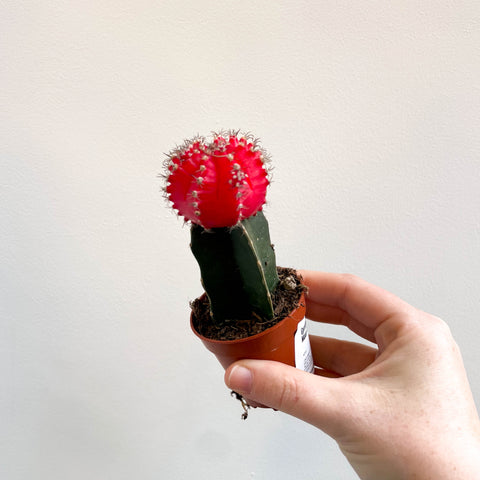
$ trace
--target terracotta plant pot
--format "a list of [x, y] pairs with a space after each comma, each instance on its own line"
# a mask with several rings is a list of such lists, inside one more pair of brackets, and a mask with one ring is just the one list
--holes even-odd
[[298, 307], [289, 315], [272, 327], [262, 332], [249, 337], [236, 340], [216, 340], [207, 338], [198, 333], [194, 326], [193, 312], [190, 321], [192, 330], [201, 340], [208, 350], [215, 354], [222, 366], [227, 369], [229, 365], [240, 359], [258, 359], [278, 361], [301, 369], [306, 371], [313, 372], [313, 363], [305, 318], [305, 300], [303, 292]]

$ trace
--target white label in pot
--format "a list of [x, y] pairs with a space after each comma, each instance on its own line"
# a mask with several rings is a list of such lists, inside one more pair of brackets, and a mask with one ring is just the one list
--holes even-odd
[[295, 362], [296, 368], [312, 373], [314, 372], [314, 366], [311, 349], [307, 327], [306, 319], [304, 318], [298, 325], [294, 340], [295, 348]]

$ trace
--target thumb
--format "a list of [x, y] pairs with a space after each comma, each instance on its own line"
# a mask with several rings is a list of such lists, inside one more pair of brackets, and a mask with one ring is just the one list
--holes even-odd
[[340, 410], [342, 404], [340, 396], [342, 392], [336, 379], [327, 378], [315, 375], [281, 363], [262, 360], [242, 360], [231, 365], [225, 372], [225, 382], [228, 387], [246, 398], [255, 402], [284, 412], [307, 422], [323, 430], [333, 436], [338, 428], [337, 420], [342, 417]]

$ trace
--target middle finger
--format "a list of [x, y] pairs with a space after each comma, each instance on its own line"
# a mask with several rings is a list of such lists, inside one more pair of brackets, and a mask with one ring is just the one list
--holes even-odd
[[310, 335], [310, 340], [314, 365], [327, 371], [333, 372], [341, 376], [346, 376], [361, 372], [375, 360], [377, 353], [377, 349], [359, 343], [324, 337]]

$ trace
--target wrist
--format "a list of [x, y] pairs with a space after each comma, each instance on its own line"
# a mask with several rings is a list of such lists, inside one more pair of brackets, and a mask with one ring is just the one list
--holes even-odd
[[480, 478], [480, 441], [470, 435], [464, 435], [460, 434], [455, 438], [450, 438], [448, 443], [443, 442], [431, 445], [418, 446], [411, 454], [406, 456], [403, 460], [402, 476], [397, 477], [403, 479], [418, 478], [418, 480], [457, 480]]

